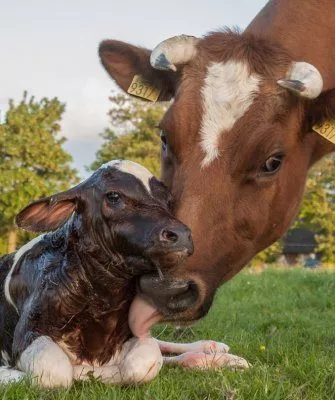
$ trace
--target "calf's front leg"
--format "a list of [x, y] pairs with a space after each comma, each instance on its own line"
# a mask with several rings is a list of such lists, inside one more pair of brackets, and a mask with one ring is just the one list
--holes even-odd
[[40, 311], [40, 297], [33, 297], [27, 298], [18, 322], [15, 328], [12, 349], [18, 369], [26, 373], [32, 378], [33, 382], [44, 387], [67, 387], [71, 385], [73, 380], [73, 370], [71, 362], [67, 355], [49, 336], [40, 334], [38, 322], [33, 318], [35, 309]]
[[249, 365], [245, 359], [228, 353], [229, 347], [223, 343], [212, 341], [214, 340], [202, 340], [191, 343], [174, 343], [157, 340], [157, 342], [162, 352], [166, 354], [179, 354], [178, 356], [166, 357], [162, 357], [165, 364], [179, 365], [186, 368], [197, 369], [204, 369], [227, 368], [246, 369]]
[[119, 384], [139, 384], [147, 382], [154, 379], [161, 369], [163, 362], [163, 358], [157, 342], [151, 338], [132, 338], [125, 343], [119, 354], [114, 357], [107, 365], [96, 367], [85, 365], [74, 366], [74, 379], [87, 380], [91, 376], [97, 378], [106, 383]]
[[213, 340], [200, 340], [195, 342], [189, 343], [179, 343], [167, 342], [156, 339], [160, 349], [163, 354], [181, 354], [187, 352], [202, 352], [207, 354], [214, 353], [228, 353], [229, 349], [229, 346], [221, 342], [217, 342]]
[[243, 369], [247, 369], [249, 366], [248, 362], [244, 359], [240, 357], [227, 353], [214, 353], [210, 354], [198, 352], [187, 352], [176, 356], [163, 358], [165, 364], [179, 365], [186, 368], [195, 369], [200, 369], [204, 370], [222, 368]]
[[44, 387], [55, 387], [59, 386], [63, 387], [67, 387], [71, 385], [73, 380], [73, 367], [70, 360], [63, 350], [48, 336], [39, 336], [22, 352], [18, 359], [17, 366], [20, 370], [29, 374], [33, 380], [34, 383]]

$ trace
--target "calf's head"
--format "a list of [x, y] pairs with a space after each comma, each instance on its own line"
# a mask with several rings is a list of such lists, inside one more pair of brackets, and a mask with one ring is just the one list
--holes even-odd
[[[313, 124], [321, 121], [334, 111], [334, 92], [329, 92], [328, 82], [322, 78], [316, 67], [304, 62], [297, 62], [283, 49], [274, 44], [249, 35], [228, 31], [211, 34], [202, 39], [184, 36], [168, 39], [151, 51], [113, 40], [101, 42], [99, 52], [102, 64], [119, 86], [126, 91], [137, 73], [160, 91], [159, 101], [175, 98], [160, 124], [162, 143], [162, 179], [172, 192], [175, 215], [191, 228], [195, 247], [194, 255], [171, 271], [171, 277], [191, 281], [198, 289], [198, 297], [192, 306], [176, 312], [173, 308], [163, 307], [159, 304], [160, 283], [155, 282], [155, 277], [143, 277], [140, 286], [150, 300], [165, 312], [167, 320], [186, 321], [200, 318], [208, 311], [217, 287], [234, 275], [258, 252], [272, 243], [283, 234], [296, 214], [303, 190], [307, 172], [310, 165], [326, 153], [334, 150], [334, 146], [312, 131]], [[323, 85], [328, 91], [323, 93]]]
[[54, 230], [62, 226], [68, 221], [67, 225], [72, 235], [76, 236], [79, 244], [84, 253], [95, 255], [100, 259], [105, 260], [107, 264], [118, 256], [131, 268], [132, 273], [136, 275], [168, 268], [179, 263], [192, 253], [193, 247], [190, 230], [173, 216], [169, 211], [170, 194], [163, 184], [156, 179], [147, 169], [131, 161], [117, 160], [105, 164], [95, 172], [88, 179], [71, 189], [37, 201], [29, 205], [19, 213], [16, 219], [18, 226], [34, 232], [42, 232]]

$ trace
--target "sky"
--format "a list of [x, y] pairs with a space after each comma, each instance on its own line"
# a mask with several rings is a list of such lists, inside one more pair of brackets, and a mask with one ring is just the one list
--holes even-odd
[[99, 135], [108, 124], [109, 94], [116, 88], [100, 64], [97, 54], [97, 46], [102, 39], [116, 39], [130, 42], [136, 45], [152, 48], [162, 40], [182, 33], [197, 36], [224, 26], [245, 28], [252, 19], [265, 4], [267, 0], [183, 0], [171, 0], [164, 2], [149, 0], [132, 1], [128, 0], [28, 0], [3, 0], [0, 7], [0, 29], [1, 47], [0, 70], [0, 110], [5, 111], [10, 97], [19, 102], [25, 89], [38, 99], [44, 97], [57, 97], [67, 105], [62, 124], [62, 135], [68, 139], [65, 147], [74, 157], [74, 165], [84, 178], [87, 174], [84, 167], [92, 162], [101, 143]]

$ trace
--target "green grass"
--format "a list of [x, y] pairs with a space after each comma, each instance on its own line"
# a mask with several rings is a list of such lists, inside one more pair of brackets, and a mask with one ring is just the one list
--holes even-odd
[[[208, 372], [185, 371], [177, 367], [164, 367], [156, 380], [148, 384], [137, 387], [118, 387], [106, 385], [99, 382], [76, 383], [70, 390], [40, 390], [26, 383], [0, 387], [0, 399], [97, 399], [146, 399], [150, 400], [195, 399], [258, 399], [283, 399], [320, 400], [335, 399], [335, 274], [297, 269], [276, 270], [272, 269], [258, 275], [246, 271], [224, 286], [216, 298], [215, 305], [205, 320], [183, 333], [181, 340], [197, 340], [201, 338], [209, 338], [224, 342], [230, 345], [232, 353], [245, 357], [253, 365], [248, 371], [240, 372], [223, 370]], [[176, 340], [176, 332], [170, 327], [157, 327], [154, 333], [164, 340]]]

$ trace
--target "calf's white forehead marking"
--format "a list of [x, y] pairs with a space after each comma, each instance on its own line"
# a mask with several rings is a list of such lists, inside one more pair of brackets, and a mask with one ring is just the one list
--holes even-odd
[[201, 146], [206, 155], [202, 162], [202, 167], [206, 166], [219, 156], [219, 140], [222, 133], [233, 128], [234, 124], [244, 115], [252, 103], [256, 94], [259, 90], [260, 76], [249, 72], [248, 64], [240, 61], [230, 60], [224, 63], [213, 63], [208, 67], [204, 85], [202, 89], [203, 115], [200, 134], [201, 134]]
[[40, 235], [24, 245], [16, 252], [14, 256], [14, 260], [10, 270], [5, 280], [4, 289], [5, 297], [6, 299], [16, 310], [18, 313], [18, 310], [10, 294], [10, 283], [14, 269], [21, 256], [28, 251], [43, 238], [44, 235]]
[[153, 175], [150, 171], [141, 165], [135, 162], [128, 160], [113, 160], [103, 165], [99, 168], [104, 168], [113, 167], [118, 169], [119, 171], [131, 174], [142, 182], [150, 194], [150, 187], [149, 182]]

